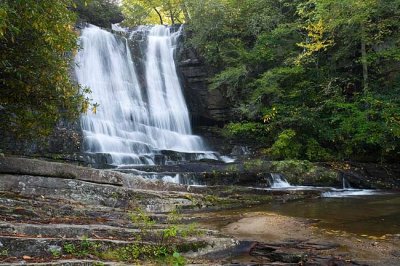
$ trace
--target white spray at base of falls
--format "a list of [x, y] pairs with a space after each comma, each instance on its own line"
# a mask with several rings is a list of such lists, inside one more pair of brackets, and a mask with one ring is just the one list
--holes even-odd
[[82, 30], [80, 45], [81, 49], [76, 57], [77, 66], [75, 70], [78, 81], [82, 86], [89, 87], [93, 93], [89, 96], [99, 105], [96, 114], [89, 112], [81, 117], [81, 123], [84, 139], [84, 151], [88, 154], [103, 154], [107, 156], [107, 163], [115, 165], [140, 164], [154, 164], [156, 155], [162, 150], [170, 150], [185, 153], [195, 153], [198, 158], [218, 159], [213, 152], [206, 152], [202, 139], [198, 136], [192, 134], [188, 112], [176, 71], [173, 54], [179, 32], [170, 34], [170, 28], [163, 26], [148, 27], [146, 59], [146, 94], [139, 84], [127, 39], [116, 37], [111, 33], [91, 25]]

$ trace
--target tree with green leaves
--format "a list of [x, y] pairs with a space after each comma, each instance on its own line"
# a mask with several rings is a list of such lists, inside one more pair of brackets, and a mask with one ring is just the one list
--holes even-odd
[[248, 136], [249, 141], [257, 138], [257, 144], [263, 146], [266, 153], [273, 158], [298, 158], [314, 160], [348, 159], [363, 160], [394, 160], [400, 156], [400, 104], [398, 95], [400, 88], [399, 54], [400, 40], [400, 1], [376, 0], [359, 1], [313, 0], [280, 1], [250, 0], [221, 0], [217, 1], [189, 1], [191, 20], [189, 28], [192, 32], [191, 44], [203, 55], [211, 70], [210, 89], [222, 90], [231, 102], [235, 122], [225, 128], [234, 137]]
[[73, 10], [77, 13], [80, 20], [89, 23], [93, 24], [100, 27], [109, 28], [111, 27], [111, 24], [119, 23], [123, 21], [123, 16], [119, 4], [119, 0], [74, 0]]
[[122, 0], [122, 11], [125, 17], [124, 24], [128, 26], [134, 26], [146, 24], [167, 24], [172, 25], [178, 23], [180, 24], [185, 22], [188, 17], [185, 0]]
[[81, 111], [89, 108], [89, 99], [85, 98], [79, 88], [70, 78], [73, 56], [77, 49], [77, 34], [74, 30], [74, 24], [76, 20], [76, 16], [71, 10], [73, 2], [69, 0], [40, 1], [32, 0], [11, 1], [5, 0], [0, 3], [0, 116], [0, 131], [16, 137], [35, 138], [50, 134], [56, 123], [60, 118], [76, 119]]

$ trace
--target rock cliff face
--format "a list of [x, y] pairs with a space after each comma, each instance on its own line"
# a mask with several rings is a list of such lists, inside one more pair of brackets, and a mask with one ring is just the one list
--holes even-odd
[[187, 37], [185, 32], [179, 47], [177, 47], [176, 53], [177, 69], [180, 76], [185, 96], [194, 126], [202, 126], [222, 124], [229, 119], [229, 106], [226, 99], [219, 90], [208, 91], [208, 85], [209, 73], [208, 73], [206, 64], [204, 64], [194, 49], [187, 45]]
[[0, 149], [6, 153], [26, 155], [29, 156], [33, 156], [37, 155], [43, 157], [47, 157], [53, 159], [58, 159], [70, 161], [83, 161], [81, 154], [82, 134], [79, 121], [67, 122], [69, 121], [59, 121], [55, 127], [53, 133], [49, 136], [36, 140], [26, 139], [22, 140], [16, 138], [7, 132], [0, 132], [1, 139], [0, 140]]

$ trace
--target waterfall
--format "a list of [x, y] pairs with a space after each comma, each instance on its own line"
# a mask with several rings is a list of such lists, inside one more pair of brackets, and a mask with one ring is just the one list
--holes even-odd
[[343, 175], [342, 180], [342, 185], [344, 190], [347, 189], [352, 189], [352, 187], [345, 177]]
[[292, 186], [288, 183], [286, 179], [279, 174], [275, 173], [271, 173], [271, 188], [287, 188]]
[[171, 34], [169, 28], [161, 25], [152, 27], [149, 31], [146, 58], [146, 74], [148, 105], [150, 124], [155, 130], [151, 130], [152, 139], [156, 141], [156, 146], [161, 149], [171, 149], [176, 151], [191, 152], [204, 150], [202, 141], [200, 137], [192, 135], [188, 111], [177, 74], [173, 54], [179, 32]]
[[92, 92], [90, 96], [99, 106], [96, 113], [89, 112], [81, 116], [81, 124], [84, 138], [83, 147], [85, 153], [91, 155], [103, 155], [107, 160], [107, 164], [120, 165], [154, 164], [157, 156], [161, 155], [163, 150], [197, 154], [197, 158], [208, 158], [217, 159], [213, 152], [204, 152], [205, 148], [202, 139], [198, 136], [192, 134], [188, 111], [177, 74], [173, 55], [179, 32], [171, 34], [170, 28], [163, 26], [156, 26], [147, 28], [147, 43], [145, 68], [145, 88], [140, 86], [129, 47], [127, 39], [115, 36], [111, 33], [91, 25], [82, 30], [80, 41], [80, 50], [76, 57], [77, 65], [75, 69], [78, 82], [85, 87], [89, 87]]

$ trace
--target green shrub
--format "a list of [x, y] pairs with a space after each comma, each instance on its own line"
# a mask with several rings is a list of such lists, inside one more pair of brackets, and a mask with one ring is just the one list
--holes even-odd
[[258, 143], [262, 145], [267, 141], [267, 129], [265, 124], [254, 122], [239, 122], [237, 123], [230, 123], [225, 126], [223, 130], [223, 134], [224, 136], [240, 142], [253, 142]]
[[302, 145], [297, 142], [296, 137], [296, 133], [293, 129], [289, 129], [281, 132], [278, 137], [270, 149], [268, 149], [268, 153], [277, 159], [295, 159], [300, 157], [301, 146]]
[[313, 161], [327, 161], [332, 160], [333, 156], [324, 148], [320, 146], [320, 145], [316, 140], [312, 138], [313, 139], [309, 139], [306, 146], [306, 155], [308, 160]]

